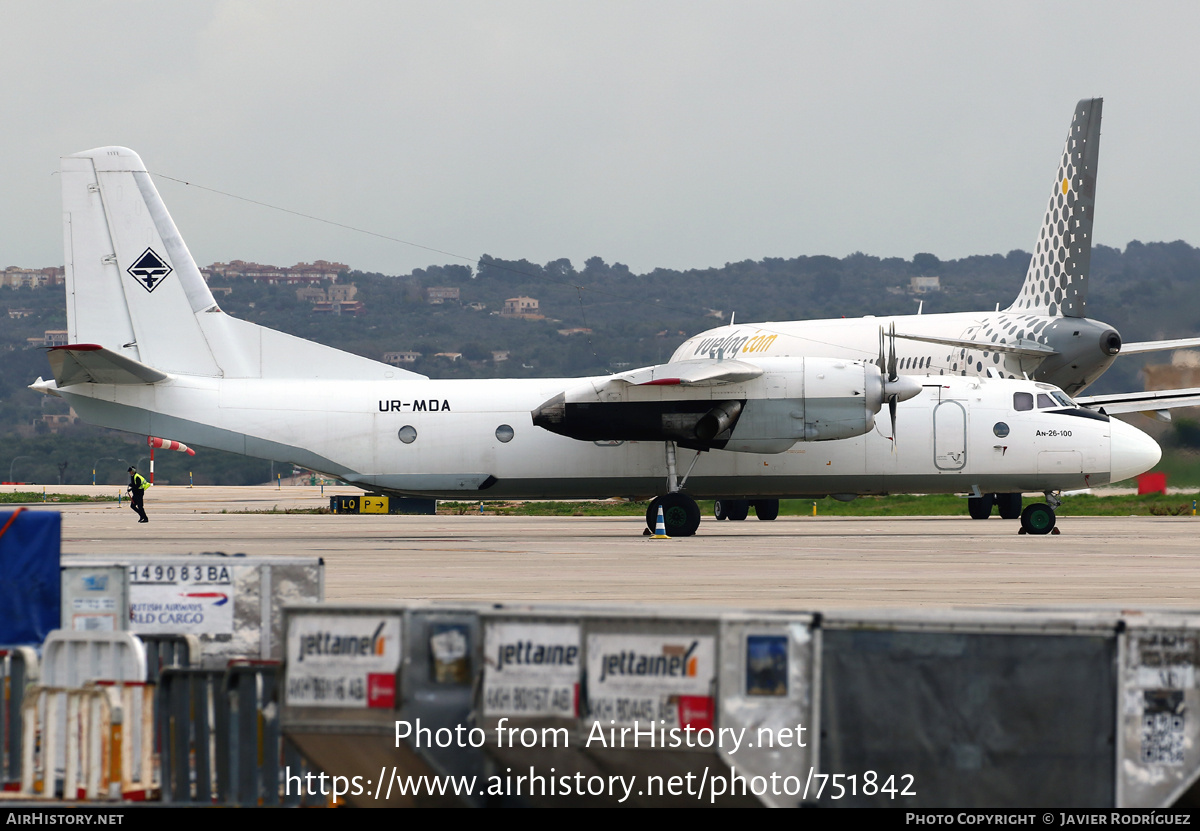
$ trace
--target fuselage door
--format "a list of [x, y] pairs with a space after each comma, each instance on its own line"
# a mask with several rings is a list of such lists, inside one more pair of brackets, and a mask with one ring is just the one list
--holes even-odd
[[933, 446], [935, 467], [940, 470], [962, 470], [966, 463], [966, 434], [967, 422], [966, 411], [961, 403], [951, 400], [943, 400], [933, 409], [934, 441]]

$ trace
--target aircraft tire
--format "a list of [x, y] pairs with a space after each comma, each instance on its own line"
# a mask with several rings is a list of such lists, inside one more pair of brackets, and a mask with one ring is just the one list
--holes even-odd
[[969, 514], [972, 519], [983, 520], [988, 519], [991, 515], [995, 498], [995, 494], [985, 494], [980, 497], [968, 497], [968, 506]]
[[1052, 532], [1056, 523], [1056, 516], [1054, 510], [1046, 503], [1035, 503], [1026, 507], [1021, 514], [1021, 527], [1028, 534], [1046, 535]]
[[747, 518], [750, 506], [749, 500], [725, 499], [721, 499], [715, 501], [715, 515], [718, 520], [744, 521]]
[[754, 500], [750, 503], [754, 508], [758, 520], [767, 521], [773, 521], [778, 517], [779, 509], [779, 499], [767, 499], [765, 500]]
[[699, 527], [701, 516], [700, 510], [695, 500], [685, 494], [677, 492], [663, 495], [652, 500], [648, 506], [646, 517], [648, 528], [653, 532], [657, 523], [657, 516], [659, 505], [663, 508], [664, 520], [667, 536], [674, 537], [694, 536]]
[[1002, 519], [1011, 520], [1020, 519], [1022, 512], [1022, 502], [1023, 494], [1019, 493], [1003, 493], [994, 495], [999, 514]]

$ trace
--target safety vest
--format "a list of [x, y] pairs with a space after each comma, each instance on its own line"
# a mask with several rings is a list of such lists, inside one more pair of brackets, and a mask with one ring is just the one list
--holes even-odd
[[133, 479], [134, 481], [134, 488], [138, 490], [146, 490], [151, 484], [139, 473], [134, 475]]

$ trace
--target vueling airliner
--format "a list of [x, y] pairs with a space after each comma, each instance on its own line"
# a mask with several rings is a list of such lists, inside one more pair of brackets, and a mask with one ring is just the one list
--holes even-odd
[[[1126, 344], [1113, 326], [1085, 316], [1093, 229], [1102, 98], [1078, 101], [1053, 182], [1047, 208], [1021, 291], [1009, 307], [1002, 310], [873, 318], [780, 321], [718, 327], [689, 338], [673, 353], [672, 362], [722, 355], [725, 359], [835, 356], [864, 361], [875, 355], [880, 327], [896, 330], [898, 369], [903, 376], [1026, 378], [1054, 385], [1074, 396], [1081, 392], [1122, 355], [1200, 345], [1200, 337]], [[1200, 404], [1200, 388], [1143, 394], [1078, 398], [1078, 403], [1113, 414], [1153, 410], [1161, 416], [1167, 408]], [[1023, 500], [1020, 493], [983, 492], [968, 500], [971, 516], [986, 520], [995, 505], [1003, 518], [1018, 518]], [[744, 519], [750, 502], [741, 494], [727, 494], [717, 502], [717, 518]]]

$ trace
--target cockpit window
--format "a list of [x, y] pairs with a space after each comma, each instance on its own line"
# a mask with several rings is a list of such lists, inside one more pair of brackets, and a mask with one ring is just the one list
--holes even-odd
[[1013, 406], [1016, 411], [1027, 411], [1033, 409], [1033, 394], [1025, 392], [1015, 392], [1013, 398]]
[[1050, 396], [1044, 393], [1039, 393], [1037, 396], [1037, 404], [1039, 409], [1046, 408], [1050, 408], [1056, 406], [1054, 401], [1050, 397]]
[[1074, 408], [1074, 404], [1064, 393], [1056, 391], [1056, 392], [1051, 393], [1052, 397], [1062, 406], [1070, 408]]

